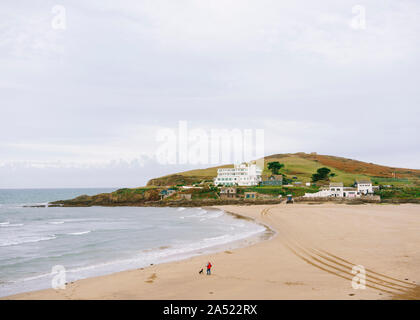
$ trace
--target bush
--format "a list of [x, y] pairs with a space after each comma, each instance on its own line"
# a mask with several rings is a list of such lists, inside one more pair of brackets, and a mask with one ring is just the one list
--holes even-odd
[[416, 199], [420, 198], [420, 188], [418, 187], [396, 187], [388, 189], [383, 189], [375, 192], [375, 194], [380, 195], [382, 199], [390, 199], [394, 198], [405, 199]]
[[332, 171], [328, 168], [324, 167], [317, 169], [317, 173], [314, 173], [312, 176], [312, 181], [315, 182], [322, 180], [329, 180], [329, 176], [335, 176], [335, 174], [333, 173], [329, 173]]

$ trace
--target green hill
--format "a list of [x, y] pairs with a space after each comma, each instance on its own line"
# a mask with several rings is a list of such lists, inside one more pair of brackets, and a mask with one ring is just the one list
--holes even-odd
[[[278, 154], [265, 157], [263, 174], [270, 174], [267, 168], [269, 162], [277, 161], [285, 165], [279, 172], [294, 181], [309, 182], [313, 173], [321, 167], [327, 167], [336, 175], [329, 180], [335, 182], [342, 182], [346, 185], [352, 185], [355, 180], [365, 178], [371, 179], [374, 184], [387, 185], [393, 185], [393, 188], [382, 188], [378, 192], [384, 202], [388, 201], [399, 203], [408, 202], [419, 203], [420, 195], [420, 170], [397, 168], [378, 165], [345, 158], [324, 155], [300, 153], [293, 154]], [[109, 206], [195, 206], [233, 204], [232, 200], [223, 200], [219, 198], [218, 188], [207, 185], [202, 188], [183, 189], [175, 187], [176, 194], [161, 200], [160, 192], [166, 189], [166, 186], [187, 185], [205, 182], [212, 182], [217, 173], [218, 168], [232, 167], [231, 164], [203, 169], [186, 171], [150, 180], [146, 187], [120, 189], [113, 192], [90, 196], [84, 195], [68, 200], [54, 201], [50, 205], [56, 206], [92, 206], [96, 205]], [[278, 195], [291, 194], [295, 197], [299, 197], [308, 192], [316, 192], [319, 188], [315, 186], [306, 187], [302, 186], [255, 186], [238, 188], [238, 193], [242, 194], [247, 191], [254, 191], [261, 195], [268, 196], [268, 200], [261, 199], [258, 203], [278, 203]], [[191, 200], [182, 201], [184, 194], [190, 194]], [[236, 200], [238, 204], [243, 204], [243, 200]], [[321, 184], [328, 183], [322, 180]]]
[[[315, 173], [318, 168], [325, 167], [329, 168], [335, 175], [330, 181], [342, 182], [346, 185], [351, 185], [357, 179], [366, 178], [370, 179], [377, 184], [388, 184], [396, 186], [420, 186], [420, 170], [391, 167], [364, 162], [356, 160], [333, 156], [302, 153], [297, 153], [293, 154], [275, 154], [264, 158], [264, 174], [271, 174], [267, 167], [268, 163], [274, 161], [278, 161], [286, 166], [280, 171], [288, 178], [304, 182], [309, 182], [313, 173]], [[203, 169], [193, 170], [177, 173], [153, 179], [146, 184], [149, 186], [158, 186], [181, 185], [200, 183], [204, 181], [211, 181], [217, 174], [217, 169], [222, 168], [231, 167], [232, 164]]]

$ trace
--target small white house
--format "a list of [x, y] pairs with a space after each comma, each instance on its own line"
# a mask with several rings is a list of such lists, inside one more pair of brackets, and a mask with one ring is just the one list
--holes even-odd
[[374, 193], [373, 190], [372, 182], [369, 180], [356, 180], [356, 182], [355, 184], [359, 193], [363, 195], [372, 194]]
[[330, 183], [329, 187], [330, 191], [330, 196], [333, 197], [343, 197], [344, 193], [344, 187], [342, 182], [338, 182], [340, 183]]
[[343, 190], [343, 197], [352, 198], [360, 197], [360, 193], [357, 190], [357, 188], [348, 187], [344, 187]]

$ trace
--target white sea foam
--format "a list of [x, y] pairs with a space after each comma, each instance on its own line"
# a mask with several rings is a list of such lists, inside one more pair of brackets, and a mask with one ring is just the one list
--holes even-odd
[[192, 218], [200, 218], [207, 214], [208, 212], [206, 210], [199, 208], [197, 208], [199, 209], [194, 211], [196, 212], [192, 214], [185, 217]]
[[62, 221], [51, 221], [47, 223], [49, 224], [56, 225], [63, 224], [66, 222]]
[[1, 240], [0, 245], [0, 247], [10, 246], [14, 245], [18, 245], [28, 243], [34, 243], [42, 241], [46, 241], [56, 239], [56, 237], [54, 234], [53, 236], [35, 237], [29, 237], [21, 239], [9, 240], [11, 239]]
[[225, 214], [224, 213], [223, 211], [215, 211], [214, 213], [210, 213], [207, 215], [205, 216], [208, 218], [216, 218], [221, 216]]
[[38, 276], [27, 277], [20, 280], [21, 281], [28, 281], [35, 280], [47, 277], [51, 277], [51, 273], [43, 273], [45, 274], [36, 275]]
[[78, 232], [68, 233], [68, 235], [80, 235], [87, 234], [91, 232], [91, 230], [86, 230], [88, 231], [84, 231]]
[[0, 227], [20, 227], [24, 225], [25, 224], [20, 223], [16, 224], [5, 223], [7, 224], [0, 224]]
[[209, 212], [205, 210], [201, 209], [198, 213], [187, 216], [189, 218], [200, 218], [199, 222], [200, 221], [204, 221], [206, 220], [220, 217], [226, 213], [223, 211], [219, 211], [219, 210], [212, 212], [214, 211]]
[[105, 219], [93, 218], [76, 218], [72, 219], [63, 219], [64, 222], [85, 222], [102, 221], [106, 221]]
[[206, 242], [214, 241], [218, 241], [229, 238], [229, 235], [224, 235], [215, 237], [208, 238], [204, 238], [203, 241]]

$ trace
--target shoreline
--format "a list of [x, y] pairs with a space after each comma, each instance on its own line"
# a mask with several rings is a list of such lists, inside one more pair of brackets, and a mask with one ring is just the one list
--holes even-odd
[[[227, 211], [222, 208], [207, 206], [197, 207], [195, 208], [201, 208], [209, 212], [213, 211], [222, 212], [225, 214], [230, 216], [235, 219], [247, 220], [249, 222], [260, 226], [264, 228], [264, 230], [256, 232], [252, 234], [241, 237], [237, 239], [230, 240], [224, 243], [217, 243], [206, 247], [202, 247], [182, 253], [171, 254], [160, 261], [147, 265], [134, 268], [132, 267], [126, 269], [113, 271], [108, 273], [84, 277], [72, 281], [69, 283], [76, 283], [77, 281], [95, 278], [99, 277], [110, 276], [117, 273], [148, 268], [154, 265], [168, 264], [173, 262], [186, 260], [194, 257], [206, 255], [243, 248], [256, 243], [267, 240], [276, 235], [275, 231], [266, 225], [259, 222], [252, 218], [238, 214], [233, 212]], [[0, 300], [19, 295], [47, 290], [51, 289], [47, 287], [45, 288], [40, 288], [32, 290], [18, 292], [7, 295], [0, 296]], [[52, 276], [47, 279], [52, 279]]]
[[[420, 282], [420, 277], [416, 272], [420, 257], [416, 249], [420, 240], [416, 227], [420, 223], [419, 206], [414, 204], [377, 206], [373, 205], [353, 206], [334, 204], [321, 204], [317, 205], [299, 204], [291, 205], [280, 204], [276, 205], [228, 206], [212, 207], [258, 223], [276, 232], [271, 238], [244, 247], [210, 253], [142, 268], [79, 280], [69, 284], [66, 290], [47, 289], [3, 297], [0, 299], [390, 299], [394, 298], [420, 299], [416, 285]], [[351, 283], [352, 278], [350, 260], [367, 266], [367, 288], [363, 290], [353, 290]], [[197, 271], [207, 261], [212, 261], [214, 268], [213, 276], [200, 276]], [[395, 213], [399, 213], [399, 219], [395, 219]], [[330, 255], [322, 253], [321, 247]], [[366, 220], [366, 225], [359, 223]]]
[[[75, 199], [48, 202], [39, 204], [23, 205], [23, 207], [32, 208], [37, 208], [60, 207], [64, 208], [87, 207], [171, 207], [209, 207], [228, 206], [232, 205], [239, 206], [271, 205], [281, 204], [285, 202], [284, 198], [274, 199], [257, 199], [253, 200], [235, 199], [225, 200], [227, 199], [207, 200], [189, 200], [161, 201], [131, 202], [127, 203], [123, 202], [109, 203], [99, 203], [89, 204], [75, 203], [66, 203]], [[420, 198], [394, 198], [372, 199], [363, 199], [357, 198], [353, 199], [341, 198], [312, 198], [296, 197], [294, 199], [294, 203], [308, 204], [330, 204], [361, 205], [372, 204], [383, 205], [392, 204], [390, 205], [409, 204], [420, 204]]]

